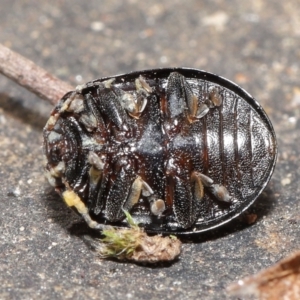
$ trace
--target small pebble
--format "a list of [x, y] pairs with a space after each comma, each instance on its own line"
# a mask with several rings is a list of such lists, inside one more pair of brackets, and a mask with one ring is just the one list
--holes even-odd
[[281, 180], [281, 185], [284, 186], [289, 185], [291, 183], [291, 179], [287, 177]]

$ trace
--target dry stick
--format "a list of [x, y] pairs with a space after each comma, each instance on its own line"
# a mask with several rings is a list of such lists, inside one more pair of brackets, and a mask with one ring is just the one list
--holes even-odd
[[50, 74], [43, 69], [38, 66], [31, 61], [16, 53], [12, 51], [6, 47], [0, 44], [0, 73], [6, 76], [35, 94], [39, 97], [55, 105], [63, 95], [70, 91], [74, 89], [73, 87]]

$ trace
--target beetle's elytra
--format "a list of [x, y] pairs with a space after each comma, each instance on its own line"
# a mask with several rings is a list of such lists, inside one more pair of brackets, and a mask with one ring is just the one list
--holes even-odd
[[227, 222], [237, 216], [252, 204], [267, 184], [271, 176], [275, 165], [277, 152], [274, 130], [267, 116], [259, 104], [245, 91], [230, 81], [210, 73], [192, 69], [177, 68], [148, 70], [99, 79], [78, 87], [73, 91], [66, 94], [53, 110], [44, 130], [44, 151], [46, 158], [46, 177], [69, 206], [74, 207], [83, 217], [90, 227], [100, 229], [107, 224], [122, 226], [126, 225], [124, 210], [128, 210], [136, 221], [148, 231], [160, 233], [170, 233], [187, 234], [203, 232]]

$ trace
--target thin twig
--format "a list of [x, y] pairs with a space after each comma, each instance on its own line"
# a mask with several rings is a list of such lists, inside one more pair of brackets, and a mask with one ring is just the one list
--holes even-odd
[[6, 76], [35, 94], [41, 98], [55, 105], [63, 95], [70, 91], [74, 89], [73, 87], [50, 74], [35, 64], [33, 62], [14, 52], [9, 49], [1, 44], [0, 45], [0, 73]]

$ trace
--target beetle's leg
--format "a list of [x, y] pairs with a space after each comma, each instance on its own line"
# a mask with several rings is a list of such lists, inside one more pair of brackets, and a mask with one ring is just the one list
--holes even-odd
[[[97, 213], [100, 209], [101, 211], [102, 206], [98, 202], [98, 194], [101, 193], [101, 186], [103, 175], [104, 166], [104, 162], [95, 152], [91, 151], [89, 151], [87, 159], [90, 166], [88, 173], [89, 177], [89, 188], [88, 203], [95, 203], [96, 201]], [[95, 213], [95, 208], [94, 211]]]
[[123, 91], [123, 90], [118, 88], [114, 88], [114, 91], [118, 97], [118, 99], [120, 103], [124, 110], [125, 110], [130, 114], [138, 113], [138, 108], [136, 104], [136, 98], [134, 94], [127, 92]]
[[199, 102], [197, 97], [193, 92], [191, 87], [185, 79], [185, 77], [181, 75], [180, 76], [180, 83], [182, 90], [183, 95], [184, 95], [188, 110], [187, 117], [190, 123], [194, 122], [197, 114]]
[[139, 201], [141, 194], [146, 197], [149, 197], [150, 206], [151, 212], [155, 215], [160, 216], [165, 209], [165, 202], [161, 199], [156, 199], [153, 194], [154, 193], [150, 186], [139, 176], [134, 179], [133, 184], [130, 175], [126, 175], [125, 171], [122, 169], [117, 178], [114, 184], [111, 188], [107, 199], [106, 218], [111, 221], [116, 221], [120, 219], [124, 216], [123, 210], [130, 211], [131, 208]]
[[134, 181], [131, 187], [130, 193], [124, 205], [123, 204], [123, 209], [129, 211], [133, 206], [133, 205], [137, 203], [139, 199], [141, 194], [146, 197], [149, 197], [150, 206], [151, 212], [155, 215], [159, 216], [164, 212], [165, 208], [165, 204], [163, 200], [161, 199], [156, 199], [156, 197], [152, 194], [154, 193], [150, 186], [139, 176], [134, 180]]
[[63, 113], [61, 112], [65, 111], [76, 113], [79, 113], [83, 111], [84, 109], [84, 99], [82, 95], [75, 92], [73, 92], [70, 96], [63, 104], [60, 109], [60, 113]]
[[204, 193], [204, 186], [200, 178], [197, 173], [197, 172], [194, 171], [191, 176], [191, 180], [194, 185], [192, 191], [193, 189], [193, 194], [194, 196], [198, 201], [203, 199]]
[[[132, 182], [132, 174], [124, 169], [124, 167], [121, 167], [120, 171], [117, 175], [109, 190], [109, 192], [106, 201], [105, 218], [110, 221], [114, 222], [119, 220], [125, 217], [123, 210], [127, 210], [133, 206], [135, 197], [134, 196], [130, 196], [131, 192]], [[134, 189], [133, 194], [138, 194], [137, 189]]]
[[140, 77], [135, 80], [136, 92], [137, 93], [129, 93], [117, 88], [114, 88], [114, 92], [118, 95], [118, 98], [122, 107], [127, 111], [130, 116], [136, 119], [138, 119], [141, 115], [141, 114], [144, 110], [147, 104], [147, 98], [152, 91], [152, 89], [141, 75]]
[[147, 97], [152, 93], [152, 89], [148, 83], [146, 82], [145, 78], [140, 75], [135, 81], [135, 84], [137, 92], [137, 99], [138, 113], [139, 111], [138, 117], [143, 112], [147, 104]]
[[209, 108], [207, 104], [203, 103], [199, 105], [197, 112], [196, 118], [199, 119], [203, 117], [208, 113], [210, 108]]
[[218, 184], [213, 184], [210, 188], [210, 189], [212, 193], [217, 199], [218, 200], [222, 202], [230, 203], [231, 202], [231, 198], [229, 193], [226, 187], [222, 185]]
[[214, 181], [209, 177], [199, 172], [195, 171], [193, 172], [193, 176], [198, 177], [198, 178], [202, 183], [205, 187], [211, 187], [213, 185]]
[[95, 192], [93, 200], [91, 204], [90, 211], [94, 211], [92, 212], [96, 215], [99, 215], [104, 209], [105, 200], [105, 196], [104, 198], [106, 188], [109, 181], [109, 176], [108, 171], [106, 168], [104, 171], [103, 169], [101, 176], [101, 180], [94, 190]]
[[209, 111], [212, 108], [221, 106], [222, 102], [223, 102], [222, 98], [217, 89], [218, 88], [212, 87], [209, 90], [208, 100], [204, 103], [201, 103], [198, 107], [197, 112], [195, 117], [198, 119], [199, 119], [205, 116]]
[[177, 176], [173, 176], [172, 180], [174, 184], [174, 192], [173, 207], [174, 213], [178, 222], [183, 228], [187, 228], [193, 225], [197, 219], [198, 213], [198, 209], [199, 205], [197, 200], [195, 198], [192, 193], [191, 185], [183, 180]]
[[164, 200], [160, 199], [156, 199], [156, 197], [150, 197], [149, 201], [150, 203], [150, 209], [152, 214], [156, 216], [161, 216], [165, 210], [166, 209], [165, 202]]
[[218, 107], [219, 105], [220, 107], [223, 101], [221, 96], [219, 92], [216, 87], [211, 87], [209, 90], [209, 99], [213, 105], [214, 106]]
[[129, 194], [126, 201], [123, 206], [123, 209], [127, 211], [129, 211], [133, 206], [133, 205], [137, 203], [139, 199], [143, 189], [143, 185], [144, 181], [142, 180], [140, 176], [138, 176], [134, 181], [131, 186]]
[[142, 195], [148, 197], [150, 205], [150, 209], [153, 215], [157, 216], [161, 216], [162, 214], [165, 210], [165, 202], [161, 199], [157, 199], [157, 198], [154, 194], [153, 190], [151, 188], [145, 181], [142, 181]]
[[92, 220], [89, 214], [87, 206], [84, 203], [80, 198], [74, 191], [70, 190], [67, 190], [62, 193], [62, 196], [66, 204], [70, 207], [74, 207], [83, 218], [90, 228], [100, 230], [107, 229], [109, 226], [102, 224], [97, 223], [96, 221]]
[[51, 166], [47, 165], [45, 171], [45, 175], [49, 182], [51, 186], [55, 187], [59, 184], [57, 184], [57, 179], [61, 178], [63, 174], [65, 171], [66, 166], [64, 161], [60, 161], [56, 166], [52, 167], [49, 167]]
[[172, 119], [184, 114], [186, 108], [185, 97], [183, 82], [184, 78], [183, 76], [176, 72], [174, 72], [169, 75], [166, 91], [167, 109], [167, 110], [166, 114]]
[[231, 198], [229, 193], [226, 187], [222, 185], [214, 183], [213, 179], [205, 175], [195, 171], [194, 170], [193, 175], [194, 177], [199, 179], [205, 188], [206, 186], [212, 194], [216, 197], [216, 199], [222, 202], [230, 203], [231, 202]]
[[88, 161], [91, 166], [90, 170], [89, 171], [89, 175], [91, 184], [96, 185], [99, 181], [101, 178], [102, 172], [104, 167], [104, 163], [96, 153], [92, 151], [91, 150], [88, 154]]
[[135, 81], [136, 90], [139, 92], [142, 92], [146, 94], [146, 95], [150, 95], [148, 94], [152, 93], [152, 89], [148, 83], [146, 81], [144, 77], [140, 75], [139, 78], [138, 77]]
[[198, 97], [194, 93], [190, 85], [186, 80], [184, 76], [176, 72], [172, 72], [168, 78], [167, 93], [168, 108], [171, 119], [183, 113], [187, 109], [186, 115], [189, 122], [191, 123], [196, 121], [200, 118], [204, 117], [209, 111], [209, 107], [204, 103], [200, 104]]
[[107, 88], [103, 89], [98, 89], [97, 92], [100, 102], [100, 110], [103, 115], [107, 116], [107, 119], [112, 121], [117, 127], [119, 130], [123, 130], [128, 131], [127, 121], [127, 117], [126, 113], [123, 108], [116, 93], [112, 90]]

